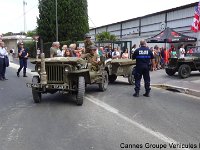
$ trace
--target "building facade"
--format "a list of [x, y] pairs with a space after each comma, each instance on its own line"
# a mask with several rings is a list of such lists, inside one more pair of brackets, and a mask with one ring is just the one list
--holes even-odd
[[[90, 29], [91, 38], [94, 42], [96, 34], [106, 31], [117, 36], [120, 40], [125, 41], [132, 41], [133, 44], [137, 44], [138, 45], [140, 40], [149, 38], [159, 33], [167, 27], [169, 27], [175, 30], [176, 31], [189, 36], [195, 37], [199, 40], [194, 44], [200, 45], [200, 35], [199, 33], [195, 33], [191, 30], [191, 26], [193, 22], [194, 14], [194, 6], [198, 6], [198, 2], [171, 9], [155, 13], [140, 17], [127, 20], [102, 26], [95, 28]], [[155, 45], [155, 43], [149, 43], [150, 47], [151, 46]], [[195, 43], [190, 43], [193, 44]]]

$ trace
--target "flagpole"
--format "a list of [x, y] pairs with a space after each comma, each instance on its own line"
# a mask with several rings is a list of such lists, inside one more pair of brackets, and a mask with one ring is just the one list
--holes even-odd
[[26, 17], [25, 14], [26, 16], [25, 9], [26, 2], [23, 0], [23, 11], [24, 23], [24, 33], [26, 33]]
[[58, 20], [57, 7], [57, 0], [56, 1], [56, 41], [58, 41]]

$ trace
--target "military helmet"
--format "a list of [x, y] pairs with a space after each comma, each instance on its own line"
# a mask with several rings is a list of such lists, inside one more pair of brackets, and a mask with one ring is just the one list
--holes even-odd
[[97, 47], [94, 45], [92, 45], [88, 48], [91, 50], [97, 50]]
[[86, 33], [84, 37], [87, 38], [91, 38], [90, 34], [88, 33]]

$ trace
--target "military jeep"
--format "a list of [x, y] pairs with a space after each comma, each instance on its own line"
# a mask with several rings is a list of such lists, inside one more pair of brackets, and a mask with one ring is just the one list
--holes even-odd
[[121, 76], [129, 78], [128, 79], [129, 84], [134, 84], [134, 76], [132, 74], [135, 64], [135, 61], [131, 59], [108, 59], [106, 62], [106, 68], [105, 68], [108, 73], [108, 79], [110, 83], [114, 83], [117, 78], [117, 76]]
[[180, 58], [174, 57], [176, 58], [170, 58], [169, 60], [169, 64], [167, 65], [165, 69], [166, 73], [170, 76], [173, 76], [177, 71], [180, 78], [186, 78], [190, 76], [192, 70], [193, 71], [200, 71], [200, 47], [188, 47], [184, 58]]
[[32, 77], [32, 83], [27, 83], [27, 87], [33, 88], [32, 89], [32, 93], [33, 99], [35, 103], [40, 103], [42, 98], [42, 94], [45, 93], [50, 93], [52, 94], [57, 92], [58, 91], [64, 93], [75, 94], [76, 96], [76, 104], [78, 105], [82, 105], [83, 103], [85, 92], [85, 88], [87, 84], [98, 84], [99, 88], [101, 91], [105, 91], [107, 89], [108, 81], [108, 77], [107, 73], [103, 67], [104, 66], [100, 67], [100, 70], [96, 72], [92, 71], [88, 68], [89, 64], [88, 65], [87, 60], [83, 60], [82, 58], [70, 57], [63, 57], [45, 58], [43, 53], [42, 55], [41, 53], [41, 59], [37, 59], [31, 63], [35, 64], [35, 68], [34, 72], [38, 72], [38, 75]]

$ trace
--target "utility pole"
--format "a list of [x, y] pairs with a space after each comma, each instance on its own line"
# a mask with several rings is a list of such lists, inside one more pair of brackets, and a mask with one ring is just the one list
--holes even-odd
[[56, 1], [56, 41], [58, 41], [58, 16], [57, 13], [58, 15], [57, 8], [57, 0]]
[[25, 9], [25, 5], [26, 5], [28, 4], [24, 1], [26, 0], [23, 0], [23, 10], [24, 22], [24, 33], [26, 33], [26, 16]]

